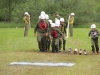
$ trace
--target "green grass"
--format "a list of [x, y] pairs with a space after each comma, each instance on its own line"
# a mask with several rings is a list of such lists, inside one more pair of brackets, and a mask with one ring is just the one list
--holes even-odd
[[[66, 39], [67, 41], [66, 48], [68, 49], [70, 46], [73, 49], [77, 46], [79, 50], [81, 47], [82, 51], [84, 49], [86, 49], [88, 53], [88, 55], [80, 55], [68, 54], [63, 52], [57, 53], [51, 53], [51, 50], [48, 52], [43, 53], [39, 52], [38, 53], [37, 38], [33, 36], [35, 35], [33, 33], [34, 29], [32, 28], [30, 28], [29, 32], [29, 36], [25, 38], [24, 36], [23, 38], [24, 28], [17, 28], [19, 29], [13, 28], [0, 28], [0, 75], [100, 75], [100, 67], [99, 69], [100, 63], [100, 55], [98, 54], [93, 54], [91, 51], [91, 46], [90, 48], [91, 42], [90, 38], [88, 38], [88, 33], [90, 30], [90, 28], [74, 28], [74, 37], [70, 37]], [[74, 66], [70, 67], [49, 67], [25, 66], [9, 66], [9, 63], [14, 62], [14, 61], [19, 62], [17, 61], [22, 61], [39, 62], [74, 62], [75, 64]], [[99, 44], [100, 42], [100, 37], [99, 39]], [[99, 31], [100, 29], [100, 28], [98, 29]]]
[[29, 37], [25, 37], [27, 38], [23, 37], [24, 33], [24, 28], [17, 28], [19, 29], [13, 28], [1, 28], [0, 30], [1, 36], [1, 40], [0, 38], [1, 43], [0, 48], [1, 46], [1, 51], [13, 51], [11, 50], [16, 51], [30, 50], [34, 50], [32, 49], [36, 50], [37, 46], [37, 42], [36, 37], [32, 36], [35, 35], [33, 33], [33, 29], [30, 29], [29, 33]]
[[[13, 51], [11, 50], [16, 51], [24, 51], [22, 50], [27, 51], [31, 51], [35, 50], [34, 51], [38, 50], [37, 43], [37, 37], [34, 37], [33, 31], [35, 30], [32, 28], [30, 28], [28, 37], [24, 38], [26, 37], [23, 37], [24, 33], [24, 28], [16, 28], [18, 29], [14, 28], [0, 28], [0, 37], [1, 35], [0, 40], [1, 41], [0, 48], [1, 48], [0, 51]], [[78, 47], [78, 49], [85, 49], [89, 51], [91, 51], [91, 46], [90, 48], [91, 42], [90, 38], [88, 38], [88, 32], [91, 30], [88, 28], [74, 28], [74, 37], [71, 37], [65, 39], [67, 40], [66, 44], [67, 42], [66, 46], [67, 48], [71, 47], [73, 49], [76, 47]]]
[[24, 22], [22, 23], [17, 23], [11, 22], [13, 23], [5, 22], [0, 22], [0, 28], [13, 28], [17, 27], [20, 28], [24, 27]]

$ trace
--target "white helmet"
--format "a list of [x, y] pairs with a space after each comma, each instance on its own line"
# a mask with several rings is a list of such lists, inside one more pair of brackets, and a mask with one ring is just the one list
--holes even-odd
[[91, 28], [96, 28], [96, 26], [97, 25], [93, 24], [92, 23]]
[[25, 15], [29, 15], [28, 12], [25, 12]]
[[56, 20], [55, 23], [56, 25], [54, 26], [60, 26], [60, 20]]
[[48, 19], [49, 19], [49, 15], [47, 14], [45, 14], [45, 18]]
[[39, 19], [40, 18], [41, 19], [45, 19], [45, 15], [40, 15]]
[[63, 22], [64, 22], [64, 18], [60, 18], [60, 21]]
[[51, 25], [52, 21], [53, 20], [48, 20]]
[[76, 15], [73, 13], [71, 13], [71, 15]]
[[51, 23], [51, 27], [55, 27], [55, 23]]
[[40, 15], [45, 15], [45, 12], [43, 11], [41, 11]]

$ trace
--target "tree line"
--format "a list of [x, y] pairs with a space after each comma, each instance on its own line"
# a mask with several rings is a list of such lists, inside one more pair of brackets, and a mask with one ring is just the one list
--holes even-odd
[[71, 12], [74, 12], [75, 14], [75, 23], [73, 24], [77, 25], [75, 26], [84, 24], [88, 23], [99, 22], [100, 20], [99, 15], [100, 17], [100, 0], [0, 0], [0, 21], [9, 22], [22, 23], [23, 21], [24, 12], [27, 12], [25, 11], [29, 12], [29, 13], [31, 17], [31, 22], [35, 24], [36, 24], [37, 21], [41, 11], [44, 11], [49, 15], [50, 19], [54, 20], [55, 16], [55, 13], [58, 12], [62, 18], [63, 17], [64, 17], [66, 22], [67, 22], [68, 17]]

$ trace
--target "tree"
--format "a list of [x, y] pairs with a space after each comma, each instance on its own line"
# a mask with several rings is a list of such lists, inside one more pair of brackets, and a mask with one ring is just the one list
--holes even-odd
[[92, 1], [88, 0], [0, 0], [0, 22], [1, 20], [4, 21], [4, 20], [10, 22], [12, 21], [17, 23], [21, 23], [23, 22], [22, 18], [23, 20], [24, 12], [28, 11], [31, 16], [31, 22], [32, 24], [36, 24], [37, 21], [41, 11], [45, 11], [47, 15], [48, 14], [50, 17], [50, 19], [54, 20], [55, 16], [56, 11], [57, 12], [61, 15], [60, 16], [65, 18], [65, 21], [69, 20], [68, 19], [68, 17], [72, 11], [73, 12], [75, 13], [75, 20], [74, 25], [77, 25], [75, 26], [85, 24], [87, 23], [98, 22], [100, 21], [99, 19], [100, 13], [100, 0], [90, 0]]
[[1, 10], [2, 9], [4, 14], [3, 15], [5, 16], [5, 20], [9, 22], [11, 22], [12, 14], [12, 12], [16, 6], [17, 5], [18, 5], [26, 0], [0, 0], [1, 4], [1, 8], [2, 6]]

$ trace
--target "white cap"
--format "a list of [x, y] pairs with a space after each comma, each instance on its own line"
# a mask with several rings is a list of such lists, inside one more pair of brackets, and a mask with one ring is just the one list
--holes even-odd
[[29, 15], [28, 12], [25, 12], [25, 15]]
[[55, 27], [55, 23], [51, 23], [51, 27]]
[[39, 19], [40, 18], [41, 19], [45, 19], [45, 15], [40, 15]]
[[52, 21], [53, 20], [48, 20], [51, 25]]
[[45, 14], [45, 18], [48, 19], [49, 19], [49, 15], [47, 14]]
[[43, 11], [41, 11], [40, 15], [45, 15], [45, 12]]
[[96, 28], [96, 26], [97, 25], [93, 24], [92, 23], [91, 28]]
[[64, 22], [64, 18], [60, 18], [60, 21], [63, 22]]
[[71, 13], [71, 15], [76, 15], [73, 13]]
[[56, 25], [54, 26], [60, 26], [60, 20], [56, 20], [55, 23]]

